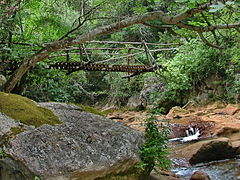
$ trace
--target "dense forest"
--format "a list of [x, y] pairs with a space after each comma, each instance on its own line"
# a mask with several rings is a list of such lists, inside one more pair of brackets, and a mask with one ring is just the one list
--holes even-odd
[[[161, 111], [175, 105], [183, 105], [192, 100], [201, 103], [218, 100], [236, 103], [240, 101], [239, 93], [240, 89], [240, 42], [239, 1], [177, 0], [137, 0], [133, 1], [123, 0], [19, 0], [0, 0], [0, 47], [1, 73], [6, 77], [7, 81], [2, 87], [3, 91], [15, 93], [25, 96], [37, 101], [50, 101], [84, 103], [93, 104], [126, 106], [131, 99], [137, 99], [141, 101], [139, 106], [150, 107]], [[133, 74], [125, 72], [117, 72], [78, 70], [74, 71], [54, 69], [49, 68], [51, 65], [65, 62], [78, 62], [86, 65], [102, 63], [110, 65], [144, 65], [154, 69], [154, 72], [139, 73]]]

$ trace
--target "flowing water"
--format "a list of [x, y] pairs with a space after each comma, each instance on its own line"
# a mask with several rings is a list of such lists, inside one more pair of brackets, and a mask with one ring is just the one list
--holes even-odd
[[[186, 159], [182, 158], [173, 158], [175, 157], [171, 158], [174, 168], [173, 166], [172, 172], [181, 177], [181, 179], [185, 180], [189, 180], [189, 179], [194, 172], [199, 170], [204, 172], [208, 174], [210, 176], [211, 180], [240, 180], [240, 157], [239, 157], [235, 159], [231, 159], [218, 161], [214, 161], [209, 163], [199, 164], [192, 166], [190, 165]], [[184, 138], [175, 138], [170, 144], [172, 151], [177, 150], [188, 146], [192, 143], [180, 143], [183, 142], [187, 142], [182, 140], [186, 137], [182, 137]], [[193, 136], [198, 132], [196, 130], [196, 133], [190, 133], [190, 136], [187, 132], [187, 137], [191, 142], [191, 139], [195, 139], [190, 137]]]
[[193, 166], [185, 167], [181, 167], [173, 168], [172, 171], [183, 179], [186, 180], [190, 178], [190, 177], [195, 171], [200, 170], [206, 173], [210, 176], [211, 180], [240, 180], [240, 159], [231, 159], [233, 160], [216, 161], [211, 163], [205, 164], [200, 164]]

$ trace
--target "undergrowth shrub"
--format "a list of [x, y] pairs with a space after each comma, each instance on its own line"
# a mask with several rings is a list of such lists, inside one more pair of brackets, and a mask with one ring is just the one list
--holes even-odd
[[228, 66], [226, 55], [217, 49], [207, 47], [203, 42], [196, 40], [191, 40], [191, 41], [181, 46], [175, 53], [174, 57], [169, 58], [163, 54], [159, 55], [158, 62], [162, 64], [166, 68], [160, 72], [163, 80], [164, 80], [167, 91], [165, 94], [164, 100], [173, 102], [176, 104], [185, 104], [191, 96], [194, 96], [204, 82], [209, 76], [214, 75], [225, 78], [226, 76], [226, 70]]
[[145, 174], [143, 175], [147, 177], [154, 168], [154, 167], [158, 167], [162, 169], [169, 169], [171, 164], [171, 162], [167, 157], [168, 153], [167, 146], [168, 141], [169, 129], [167, 128], [162, 128], [159, 130], [157, 125], [157, 121], [155, 117], [153, 116], [145, 120], [145, 142], [141, 148], [140, 151], [141, 163], [138, 164], [138, 167], [144, 170]]

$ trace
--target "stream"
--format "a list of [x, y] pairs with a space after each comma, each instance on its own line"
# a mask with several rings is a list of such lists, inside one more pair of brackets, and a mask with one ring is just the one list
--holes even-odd
[[[182, 158], [174, 158], [174, 155], [171, 159], [173, 163], [173, 167], [171, 170], [174, 174], [178, 175], [181, 179], [186, 180], [188, 180], [195, 171], [202, 171], [206, 173], [210, 176], [211, 180], [240, 180], [240, 157], [239, 157], [235, 159], [228, 159], [224, 160], [214, 161], [211, 162], [198, 164], [191, 166], [186, 159]], [[170, 145], [173, 152], [176, 150], [189, 146], [192, 142], [189, 143], [171, 142]]]
[[179, 176], [184, 180], [188, 180], [193, 173], [198, 170], [202, 171], [206, 173], [210, 176], [211, 180], [240, 180], [240, 159], [231, 159], [233, 160], [229, 160], [215, 161], [210, 163], [204, 164], [198, 164], [194, 166], [184, 167], [177, 167], [172, 169], [172, 173], [173, 172]]

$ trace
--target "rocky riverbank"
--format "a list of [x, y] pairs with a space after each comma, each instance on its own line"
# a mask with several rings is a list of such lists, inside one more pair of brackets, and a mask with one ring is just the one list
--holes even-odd
[[[229, 104], [215, 103], [211, 105], [200, 107], [191, 105], [183, 108], [177, 107], [172, 108], [167, 115], [156, 115], [160, 126], [164, 125], [169, 127], [172, 129], [172, 133], [169, 139], [180, 139], [187, 136], [187, 130], [194, 128], [199, 130], [200, 132], [198, 139], [186, 143], [180, 142], [173, 142], [169, 144], [170, 151], [171, 153], [169, 157], [173, 160], [173, 169], [180, 168], [192, 169], [191, 173], [193, 173], [193, 167], [203, 164], [207, 166], [213, 162], [216, 162], [220, 160], [233, 159], [238, 158], [240, 151], [240, 106], [236, 104]], [[123, 123], [133, 128], [143, 131], [142, 120], [148, 117], [146, 112], [125, 112], [116, 114], [118, 113], [109, 114], [110, 118]], [[232, 179], [236, 179], [240, 178], [240, 165], [238, 160], [236, 160], [236, 170], [231, 174], [233, 175]], [[213, 177], [214, 180], [217, 177]]]
[[[144, 141], [143, 124], [143, 120], [148, 117], [147, 112], [115, 112], [108, 115], [108, 118], [84, 112], [80, 107], [74, 105], [61, 103], [36, 103], [31, 100], [17, 95], [0, 93], [0, 179], [9, 180], [27, 180], [39, 178], [49, 180], [61, 179], [66, 180], [77, 179], [81, 180], [104, 179], [112, 179], [135, 180], [141, 176], [141, 171], [134, 166], [140, 161], [139, 150]], [[236, 180], [240, 177], [240, 162], [237, 158], [240, 153], [240, 110], [239, 105], [226, 105], [219, 103], [203, 107], [197, 107], [191, 106], [183, 108], [177, 107], [172, 108], [167, 115], [157, 115], [156, 117], [160, 126], [166, 126], [173, 129], [169, 139], [181, 139], [189, 134], [189, 130], [193, 131], [198, 130], [199, 136], [193, 141], [174, 141], [169, 144], [169, 149], [171, 153], [169, 157], [173, 162], [173, 170], [175, 174], [163, 171], [159, 174], [152, 174], [152, 179], [162, 179], [166, 180], [189, 179], [195, 170], [202, 170], [207, 171], [207, 168], [198, 169], [199, 165], [206, 167], [213, 167], [214, 162], [219, 162], [219, 160], [233, 159], [233, 163], [227, 164], [228, 171], [224, 173]], [[182, 168], [191, 169], [187, 176], [181, 174]], [[197, 171], [193, 177], [204, 175]], [[214, 180], [216, 173], [211, 175], [211, 170], [210, 177]], [[230, 169], [233, 165], [234, 171]], [[220, 167], [225, 167], [225, 164]]]

